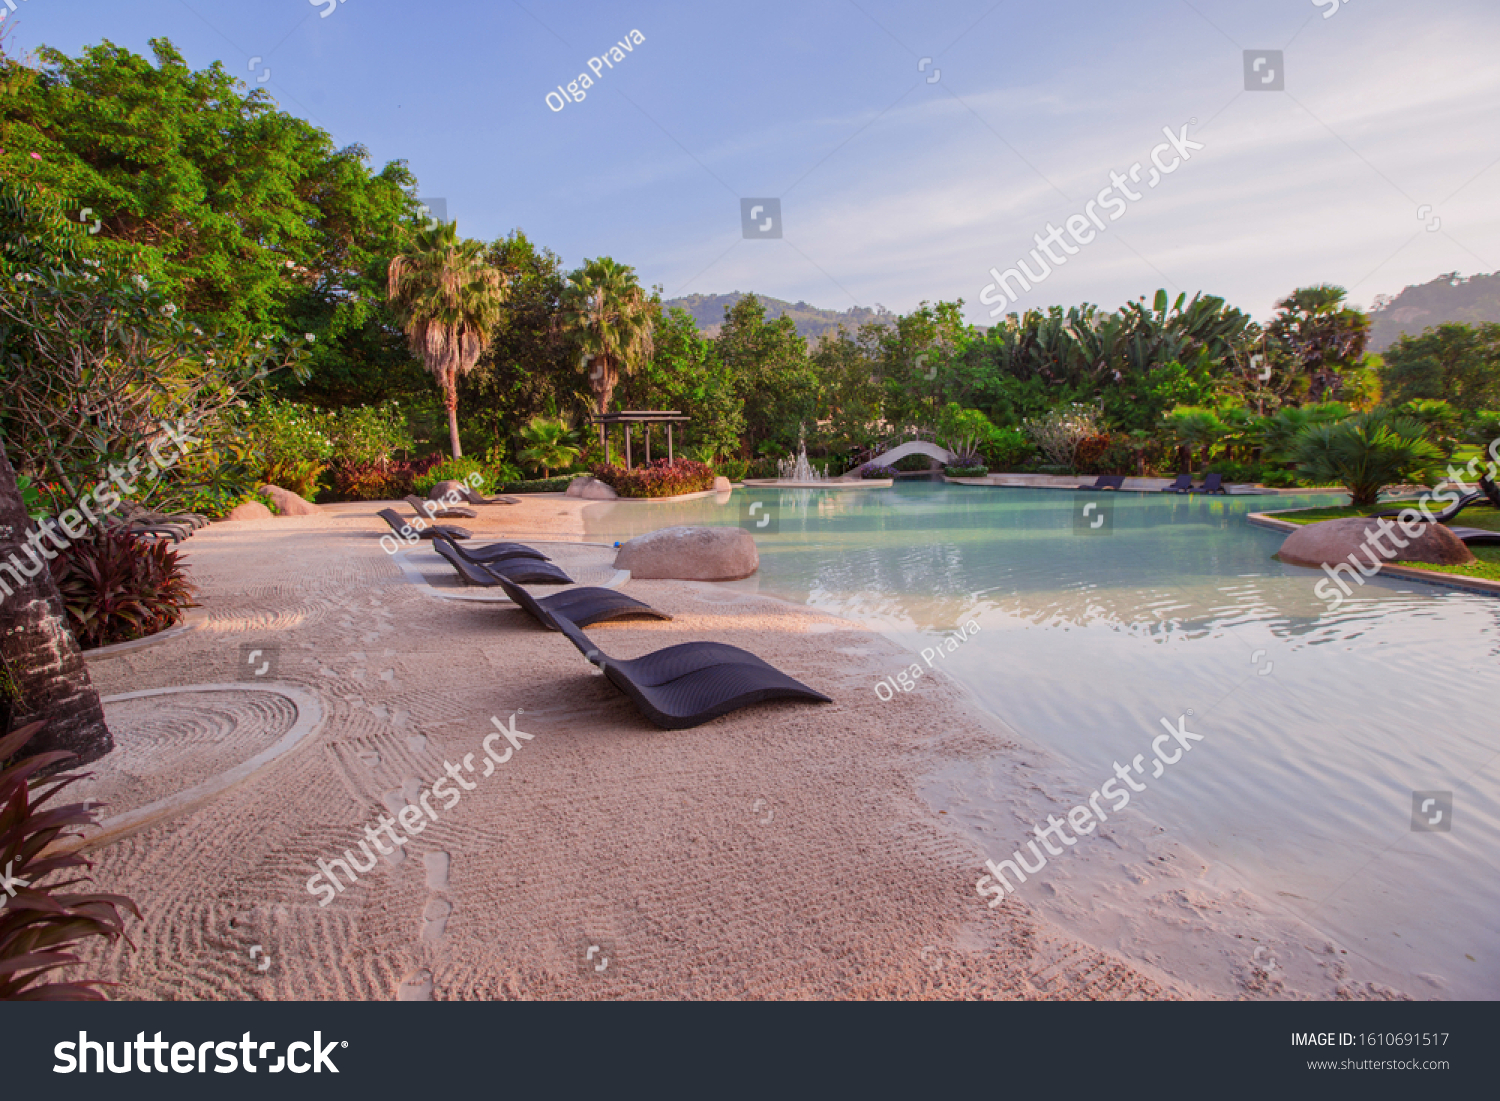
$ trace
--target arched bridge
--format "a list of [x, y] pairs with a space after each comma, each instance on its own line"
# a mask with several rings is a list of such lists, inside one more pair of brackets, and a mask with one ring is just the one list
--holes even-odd
[[[901, 444], [869, 460], [873, 465], [891, 465], [904, 458], [914, 454], [924, 454], [943, 463], [951, 463], [957, 459], [957, 455], [948, 449], [930, 441], [916, 440]], [[850, 472], [845, 478], [858, 478], [857, 472]]]

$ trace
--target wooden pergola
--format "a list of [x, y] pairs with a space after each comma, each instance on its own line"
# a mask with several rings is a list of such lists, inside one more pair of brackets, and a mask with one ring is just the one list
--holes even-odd
[[678, 411], [624, 411], [595, 415], [594, 422], [599, 425], [600, 440], [605, 449], [605, 463], [610, 462], [610, 451], [608, 427], [614, 425], [623, 425], [625, 465], [628, 470], [632, 467], [631, 429], [633, 425], [640, 424], [646, 426], [645, 437], [645, 462], [650, 463], [650, 425], [664, 423], [667, 427], [669, 461], [673, 460], [673, 425], [688, 422], [692, 419]]

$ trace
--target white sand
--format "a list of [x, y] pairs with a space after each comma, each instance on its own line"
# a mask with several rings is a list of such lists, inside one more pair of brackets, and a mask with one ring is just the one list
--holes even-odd
[[[92, 954], [86, 972], [121, 984], [113, 997], [250, 999], [699, 998], [1139, 998], [1223, 996], [1364, 997], [1389, 993], [1352, 977], [1337, 949], [1317, 967], [1322, 941], [1233, 886], [1194, 872], [1192, 854], [1174, 849], [1165, 873], [1147, 836], [1096, 840], [1093, 854], [1037, 887], [1057, 893], [1089, 863], [1096, 877], [1054, 909], [1069, 933], [1018, 897], [992, 910], [973, 891], [986, 857], [919, 794], [944, 763], [1015, 744], [1009, 733], [940, 676], [885, 704], [871, 690], [899, 652], [881, 636], [789, 604], [706, 583], [630, 582], [624, 590], [677, 618], [593, 626], [588, 632], [607, 653], [626, 658], [681, 641], [713, 639], [746, 647], [835, 699], [835, 705], [769, 704], [688, 731], [657, 731], [564, 640], [510, 607], [440, 600], [410, 582], [377, 542], [385, 529], [372, 504], [334, 506], [326, 516], [215, 524], [183, 545], [210, 622], [160, 646], [91, 666], [100, 693], [249, 679], [239, 667], [242, 643], [278, 646], [276, 678], [318, 693], [328, 719], [303, 746], [213, 803], [95, 852], [99, 888], [131, 895], [146, 914], [123, 944]], [[441, 775], [511, 714], [533, 739], [424, 830], [395, 865], [384, 860], [325, 908], [304, 887], [317, 862], [356, 847], [365, 826], [416, 797]], [[582, 502], [550, 495], [478, 509], [477, 538], [582, 539]], [[1046, 804], [1037, 750], [1015, 748], [1016, 769], [996, 781], [1028, 824]], [[1252, 935], [1294, 944], [1313, 962], [1264, 954], [1250, 967]]]

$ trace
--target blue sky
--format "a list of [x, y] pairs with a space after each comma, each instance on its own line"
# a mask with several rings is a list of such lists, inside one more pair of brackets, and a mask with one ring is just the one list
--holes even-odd
[[[1345, 285], [1358, 305], [1441, 273], [1500, 270], [1500, 64], [1500, 6], [1489, 0], [1420, 4], [1395, 0], [1029, 0], [811, 0], [733, 4], [342, 1], [270, 0], [15, 0], [13, 50], [46, 44], [71, 53], [106, 39], [149, 56], [148, 38], [169, 37], [197, 69], [218, 60], [253, 84], [260, 76], [281, 107], [329, 130], [337, 144], [364, 143], [376, 165], [403, 158], [464, 234], [490, 240], [518, 226], [572, 264], [610, 254], [668, 295], [752, 290], [839, 310], [857, 304], [907, 311], [923, 300], [963, 298], [969, 320], [989, 321], [979, 297], [991, 267], [1007, 268], [1135, 162], [1146, 166], [1166, 127], [1204, 146], [1015, 304], [1019, 308], [1091, 301], [1109, 307], [1156, 288], [1217, 293], [1262, 319], [1293, 286], [1330, 280]], [[1282, 49], [1285, 91], [1246, 91], [1243, 51]], [[783, 238], [744, 239], [740, 198], [780, 198]], [[645, 40], [596, 79], [587, 63], [635, 29]], [[586, 72], [596, 81], [584, 100], [552, 111], [544, 96]]]

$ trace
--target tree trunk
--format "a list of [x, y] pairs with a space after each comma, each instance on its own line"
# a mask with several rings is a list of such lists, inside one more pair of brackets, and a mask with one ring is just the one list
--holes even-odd
[[15, 728], [40, 719], [48, 725], [27, 744], [28, 755], [57, 750], [75, 753], [81, 759], [69, 764], [83, 764], [99, 759], [114, 748], [100, 702], [75, 639], [67, 625], [67, 613], [41, 549], [28, 553], [28, 546], [52, 548], [43, 538], [27, 540], [34, 530], [17, 487], [15, 473], [0, 442], [0, 561], [40, 567], [27, 579], [24, 569], [0, 571], [0, 653], [9, 685], [0, 685], [0, 690], [13, 688], [11, 724]]
[[462, 457], [457, 418], [457, 404], [456, 381], [445, 387], [445, 403], [449, 420], [451, 450], [453, 459], [458, 459]]

